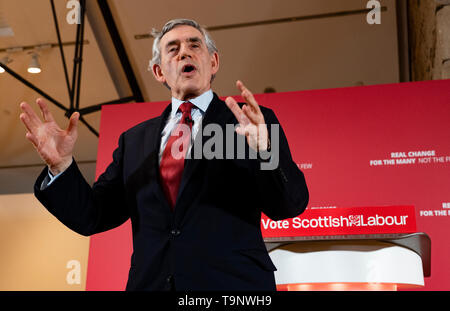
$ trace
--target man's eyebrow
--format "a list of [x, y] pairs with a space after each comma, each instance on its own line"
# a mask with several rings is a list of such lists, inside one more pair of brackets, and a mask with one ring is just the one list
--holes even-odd
[[190, 37], [192, 38], [188, 38], [187, 41], [193, 43], [202, 43], [202, 42], [201, 38], [197, 37]]
[[[187, 42], [194, 43], [202, 43], [202, 41], [200, 37], [190, 37], [186, 39]], [[175, 39], [168, 42], [167, 43], [165, 47], [167, 48], [171, 46], [180, 44], [180, 40], [179, 39]]]
[[174, 45], [175, 45], [179, 44], [180, 40], [176, 39], [174, 40], [172, 40], [167, 43], [166, 46], [167, 47]]

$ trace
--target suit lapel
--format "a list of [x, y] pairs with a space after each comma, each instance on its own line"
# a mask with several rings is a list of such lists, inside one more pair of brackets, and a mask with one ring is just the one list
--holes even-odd
[[144, 154], [148, 155], [148, 154], [155, 151], [159, 153], [159, 151], [161, 140], [161, 133], [165, 125], [167, 119], [171, 111], [171, 104], [169, 104], [158, 118], [156, 118], [154, 123], [150, 126], [146, 127], [145, 132]]
[[155, 123], [153, 123], [153, 126], [148, 126], [145, 131], [145, 142], [143, 147], [144, 155], [152, 160], [150, 164], [151, 168], [150, 171], [154, 171], [154, 175], [150, 173], [152, 178], [155, 178], [157, 186], [155, 191], [158, 198], [165, 207], [166, 211], [170, 211], [170, 208], [161, 186], [159, 174], [159, 153], [161, 141], [161, 134], [164, 128], [167, 119], [171, 111], [171, 103], [165, 109], [161, 115], [161, 116], [157, 118]]
[[[183, 202], [188, 202], [192, 201], [187, 198], [187, 194], [184, 193], [184, 190], [196, 169], [202, 160], [200, 159], [194, 159], [195, 150], [194, 149], [195, 145], [195, 141], [202, 138], [203, 129], [209, 124], [216, 123], [225, 131], [225, 125], [228, 120], [233, 116], [232, 113], [226, 105], [224, 101], [220, 100], [214, 92], [214, 96], [208, 108], [202, 121], [201, 127], [201, 131], [199, 130], [194, 140], [194, 145], [191, 150], [191, 155], [192, 159], [185, 159], [185, 166], [176, 202], [175, 210], [179, 209], [180, 205], [184, 205]], [[197, 147], [203, 148], [203, 142], [199, 145]], [[195, 195], [193, 192], [191, 195]], [[202, 155], [203, 158], [203, 152]]]

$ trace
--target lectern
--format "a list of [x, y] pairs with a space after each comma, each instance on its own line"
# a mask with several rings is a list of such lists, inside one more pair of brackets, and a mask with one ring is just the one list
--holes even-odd
[[417, 233], [414, 205], [395, 206], [377, 206], [307, 209], [300, 216], [282, 221], [272, 221], [263, 215], [261, 227], [264, 239], [271, 258], [277, 269], [275, 276], [278, 290], [393, 290], [424, 286], [424, 277], [430, 276], [431, 270], [430, 256], [431, 252], [431, 244], [429, 236], [424, 233]]
[[276, 267], [275, 276], [278, 290], [290, 291], [309, 290], [392, 290], [414, 288], [424, 286], [424, 278], [431, 275], [431, 244], [429, 236], [424, 233], [401, 234], [370, 234], [323, 236], [271, 237], [265, 238], [266, 245], [270, 256]]

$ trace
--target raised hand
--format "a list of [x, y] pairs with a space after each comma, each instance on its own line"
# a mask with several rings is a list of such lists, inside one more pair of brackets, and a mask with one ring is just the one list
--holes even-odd
[[66, 130], [62, 130], [57, 124], [49, 111], [46, 103], [41, 99], [37, 99], [36, 102], [42, 112], [43, 122], [26, 102], [21, 102], [20, 107], [23, 112], [19, 115], [27, 130], [26, 137], [33, 144], [40, 156], [47, 164], [52, 174], [55, 175], [63, 171], [69, 167], [72, 162], [72, 155], [77, 136], [77, 124], [79, 117], [79, 112], [74, 112], [70, 118], [69, 124]]
[[245, 135], [247, 138], [247, 142], [251, 148], [257, 151], [266, 151], [269, 145], [268, 136], [268, 132], [262, 112], [252, 93], [246, 88], [242, 82], [238, 80], [236, 84], [237, 87], [240, 91], [242, 96], [246, 103], [241, 109], [235, 100], [231, 97], [227, 97], [225, 101], [227, 105], [239, 122], [239, 126], [236, 128], [236, 132], [240, 135]]

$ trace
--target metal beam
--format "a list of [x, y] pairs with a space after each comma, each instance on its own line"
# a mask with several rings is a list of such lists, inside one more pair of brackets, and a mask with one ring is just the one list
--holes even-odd
[[397, 28], [398, 48], [399, 72], [399, 82], [409, 82], [411, 75], [410, 57], [409, 53], [408, 30], [408, 8], [407, 10], [408, 2], [406, 1], [396, 1]]
[[79, 109], [80, 114], [84, 115], [95, 112], [101, 110], [101, 107], [107, 105], [119, 104], [126, 103], [133, 101], [134, 101], [134, 97], [132, 96], [128, 97], [127, 97], [111, 101], [102, 103], [97, 105], [94, 105], [87, 107]]
[[[216, 26], [204, 27], [210, 32], [220, 30], [240, 28], [274, 24], [296, 22], [308, 20], [313, 20], [325, 18], [330, 18], [366, 14], [373, 9], [360, 9], [358, 10], [350, 10], [319, 14], [299, 16], [267, 20], [256, 21], [252, 22], [241, 23], [221, 25]], [[153, 38], [150, 34], [137, 34], [133, 37], [137, 40]], [[383, 12], [387, 11], [387, 6], [383, 6], [379, 9]]]
[[71, 92], [71, 88], [69, 80], [68, 72], [65, 57], [60, 34], [59, 25], [57, 19], [56, 11], [54, 3], [54, 0], [50, 0], [51, 4], [55, 28], [57, 35], [59, 49], [64, 71], [66, 83], [68, 91], [69, 99], [70, 99]]
[[104, 21], [102, 13], [96, 1], [86, 1], [86, 16], [95, 38], [97, 44], [101, 53], [106, 66], [119, 97], [121, 98], [129, 96], [132, 92], [126, 76], [117, 53], [115, 50], [114, 44], [109, 34], [108, 29]]
[[144, 101], [142, 93], [133, 70], [117, 27], [113, 16], [107, 0], [96, 0], [99, 6], [104, 20], [106, 24], [107, 28], [114, 45], [116, 51], [119, 57], [121, 64], [126, 76], [134, 97], [136, 101], [140, 102]]
[[51, 102], [59, 108], [67, 112], [68, 108], [65, 107], [60, 103], [52, 97], [22, 77], [11, 69], [6, 65], [1, 63], [1, 67], [5, 69], [4, 70], [22, 83], [28, 87], [32, 89]]
[[82, 65], [83, 57], [83, 49], [84, 45], [83, 44], [84, 34], [85, 20], [86, 4], [86, 0], [81, 0], [80, 6], [81, 14], [81, 21], [80, 25], [81, 29], [80, 30], [79, 37], [77, 38], [77, 42], [79, 42], [78, 68], [77, 69], [77, 78], [75, 104], [75, 109], [78, 110], [79, 108], [80, 95], [81, 83]]

